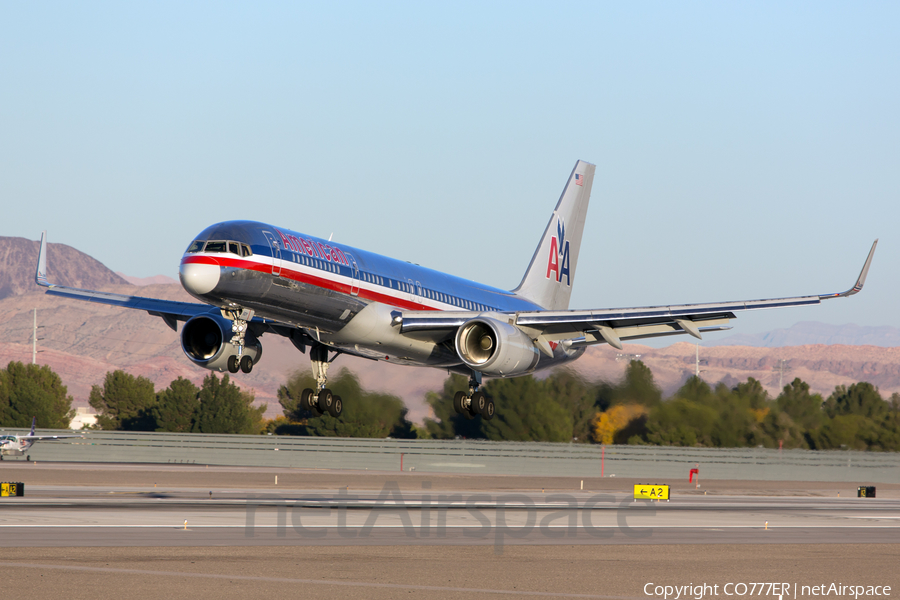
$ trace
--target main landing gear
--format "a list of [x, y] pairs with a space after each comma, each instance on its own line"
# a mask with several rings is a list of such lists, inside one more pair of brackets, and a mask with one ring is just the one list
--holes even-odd
[[476, 415], [481, 415], [485, 420], [490, 420], [494, 417], [495, 407], [493, 400], [489, 399], [481, 392], [477, 390], [481, 385], [481, 374], [476, 372], [470, 379], [469, 384], [470, 385], [468, 393], [460, 391], [456, 393], [453, 400], [453, 404], [455, 412], [462, 415], [467, 419], [474, 419]]
[[336, 418], [342, 414], [342, 400], [340, 396], [333, 395], [332, 391], [326, 388], [327, 382], [327, 371], [331, 361], [328, 358], [328, 350], [326, 346], [317, 344], [309, 348], [313, 374], [317, 382], [317, 387], [315, 391], [306, 387], [301, 393], [300, 402], [300, 408], [311, 412], [317, 416], [327, 413]]
[[239, 370], [246, 374], [251, 373], [253, 366], [253, 361], [251, 357], [243, 354], [245, 342], [245, 338], [248, 328], [248, 322], [252, 320], [255, 311], [248, 309], [244, 309], [239, 313], [235, 310], [225, 315], [232, 320], [232, 327], [233, 337], [229, 342], [237, 348], [237, 355], [233, 355], [228, 358], [227, 366], [229, 373], [237, 373]]

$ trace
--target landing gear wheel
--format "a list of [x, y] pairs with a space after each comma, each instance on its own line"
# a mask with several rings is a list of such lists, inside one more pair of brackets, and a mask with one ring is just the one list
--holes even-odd
[[227, 364], [227, 370], [233, 374], [238, 372], [239, 368], [239, 361], [237, 355], [233, 355], [228, 357]]
[[331, 412], [331, 408], [334, 402], [334, 398], [330, 389], [324, 389], [318, 394], [317, 403], [318, 408], [321, 413]]
[[315, 412], [316, 406], [313, 400], [314, 396], [314, 393], [312, 389], [306, 388], [301, 393], [300, 400], [299, 404], [301, 409], [306, 411]]
[[243, 373], [248, 374], [252, 371], [253, 366], [253, 362], [252, 358], [248, 355], [244, 355], [240, 360], [240, 369]]
[[462, 414], [468, 411], [464, 406], [463, 402], [467, 395], [461, 391], [455, 394], [453, 400], [453, 405], [454, 411], [458, 414]]
[[493, 400], [487, 400], [485, 408], [482, 414], [483, 418], [487, 420], [491, 420], [494, 416], [495, 410], [495, 406]]
[[487, 400], [483, 393], [479, 392], [476, 392], [472, 395], [471, 400], [470, 409], [473, 414], [483, 414], [487, 403]]
[[341, 416], [342, 412], [342, 400], [340, 396], [334, 396], [333, 401], [328, 411], [331, 416], [337, 418]]

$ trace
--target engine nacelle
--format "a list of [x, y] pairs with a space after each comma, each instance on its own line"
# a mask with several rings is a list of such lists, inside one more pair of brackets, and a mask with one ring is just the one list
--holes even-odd
[[482, 316], [470, 320], [463, 324], [457, 332], [455, 340], [456, 351], [465, 364], [473, 370], [492, 376], [512, 376], [526, 373], [534, 369], [539, 359], [539, 352], [530, 338], [520, 329], [505, 322], [493, 318]]
[[[232, 330], [232, 321], [221, 317], [210, 315], [199, 315], [188, 320], [182, 328], [181, 337], [182, 350], [191, 361], [199, 366], [215, 371], [226, 371], [228, 367], [227, 363], [230, 356], [237, 355], [237, 349], [230, 341], [233, 335]], [[245, 343], [243, 353], [250, 356], [255, 365], [262, 356], [262, 347], [259, 341], [248, 332], [245, 337]]]

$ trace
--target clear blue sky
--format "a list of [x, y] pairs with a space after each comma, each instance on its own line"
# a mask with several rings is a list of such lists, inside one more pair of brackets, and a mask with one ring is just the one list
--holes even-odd
[[503, 287], [516, 286], [574, 162], [580, 158], [598, 165], [573, 295], [573, 308], [713, 301], [839, 291], [851, 285], [874, 238], [882, 238], [864, 294], [818, 307], [757, 313], [737, 319], [736, 332], [753, 333], [808, 320], [898, 326], [900, 177], [900, 3], [879, 3], [383, 3], [6, 2], [0, 20], [0, 193], [3, 208], [0, 235], [38, 239], [41, 230], [132, 276], [177, 275], [177, 262], [192, 236], [214, 221], [247, 218], [278, 224]]

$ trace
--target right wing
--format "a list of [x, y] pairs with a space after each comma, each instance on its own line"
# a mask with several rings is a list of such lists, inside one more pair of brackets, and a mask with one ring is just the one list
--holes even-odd
[[[605, 342], [618, 349], [622, 350], [622, 341], [682, 334], [688, 334], [699, 339], [704, 332], [731, 329], [725, 325], [740, 311], [810, 305], [818, 304], [823, 300], [854, 295], [861, 290], [865, 282], [878, 240], [875, 240], [855, 284], [844, 292], [772, 299], [696, 304], [595, 310], [525, 311], [502, 314], [503, 318], [528, 333], [538, 347], [548, 356], [552, 356], [552, 344], [563, 342], [572, 349]], [[405, 334], [431, 335], [437, 339], [448, 339], [454, 330], [481, 313], [459, 311], [445, 312], [423, 311], [404, 311], [394, 314], [394, 324]]]

